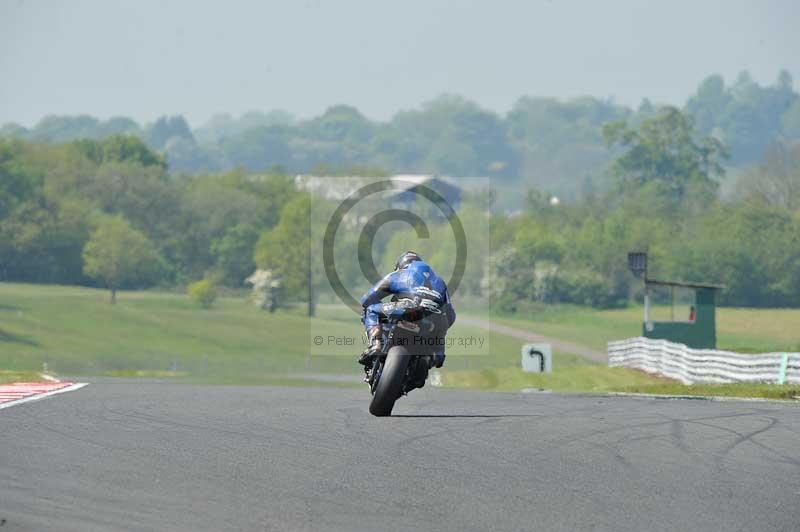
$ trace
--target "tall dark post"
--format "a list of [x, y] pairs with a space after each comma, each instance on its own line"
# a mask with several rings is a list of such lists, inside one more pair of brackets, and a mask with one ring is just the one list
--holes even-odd
[[312, 260], [311, 255], [311, 251], [309, 248], [307, 272], [308, 316], [311, 317], [315, 316], [315, 296], [313, 282]]
[[628, 255], [628, 266], [634, 276], [642, 279], [644, 291], [644, 319], [645, 325], [650, 322], [649, 315], [649, 298], [648, 275], [648, 254], [645, 252], [630, 252]]

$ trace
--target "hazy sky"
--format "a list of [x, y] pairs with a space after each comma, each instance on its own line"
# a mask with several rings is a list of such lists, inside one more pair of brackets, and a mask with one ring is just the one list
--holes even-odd
[[414, 107], [443, 92], [459, 93], [499, 112], [505, 112], [521, 94], [566, 97], [589, 94], [635, 105], [645, 96], [657, 102], [681, 103], [709, 73], [720, 73], [729, 81], [745, 68], [761, 83], [772, 83], [781, 67], [789, 70], [800, 87], [800, 1], [677, 0], [661, 1], [494, 0], [490, 1], [393, 0], [199, 1], [74, 1], [0, 0], [0, 122], [17, 121], [28, 127], [46, 114], [89, 113], [103, 118], [125, 114], [143, 122], [164, 114], [184, 114], [195, 126], [215, 113], [283, 108], [301, 117], [314, 116], [336, 102], [355, 105], [371, 118], [386, 119], [399, 109]]

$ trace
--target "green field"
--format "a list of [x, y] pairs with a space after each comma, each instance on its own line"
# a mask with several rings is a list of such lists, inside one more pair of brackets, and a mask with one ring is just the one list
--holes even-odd
[[[307, 319], [302, 306], [270, 314], [258, 311], [243, 297], [221, 297], [210, 311], [197, 308], [182, 294], [155, 292], [120, 292], [118, 304], [111, 306], [106, 291], [78, 287], [0, 283], [0, 382], [30, 377], [46, 365], [50, 371], [63, 375], [103, 375], [227, 383], [302, 383], [304, 374], [358, 375], [361, 369], [353, 362], [362, 344], [318, 347], [311, 342], [314, 336], [355, 338], [361, 341], [361, 326], [355, 314], [333, 305], [321, 305], [317, 318]], [[701, 393], [701, 389], [682, 386], [632, 370], [604, 367], [568, 353], [554, 353], [554, 374], [544, 375], [525, 374], [518, 368], [521, 340], [456, 324], [447, 337], [484, 336], [487, 344], [480, 350], [452, 347], [442, 374], [444, 386], [497, 390], [540, 388], [561, 391], [653, 391], [667, 393]], [[531, 320], [506, 317], [496, 318], [500, 322], [604, 350], [606, 340], [636, 335], [637, 310], [596, 311], [572, 307], [556, 307]], [[774, 320], [790, 320], [800, 315], [797, 311], [737, 311], [731, 312], [725, 326], [735, 328], [735, 319], [751, 326], [741, 326], [735, 340], [749, 339], [749, 346], [769, 346], [771, 339], [791, 345], [792, 336]], [[791, 392], [788, 387], [768, 387], [756, 393], [741, 386], [741, 393], [774, 396]], [[762, 334], [754, 324], [767, 315]]]
[[[257, 382], [299, 373], [357, 374], [359, 369], [353, 361], [362, 348], [362, 328], [357, 316], [348, 310], [332, 306], [321, 307], [316, 318], [307, 319], [302, 306], [270, 314], [256, 310], [245, 298], [222, 297], [211, 310], [198, 309], [185, 295], [154, 292], [121, 292], [116, 306], [108, 304], [108, 292], [80, 287], [0, 283], [0, 369], [34, 371], [41, 370], [44, 363], [52, 371], [63, 374], [209, 378], [215, 381]], [[485, 348], [476, 352], [455, 347], [449, 351], [448, 367], [454, 370], [512, 366], [519, 359], [519, 340], [492, 333], [476, 332], [455, 326], [450, 336], [468, 335], [485, 336]], [[345, 337], [357, 340], [355, 345], [316, 347], [311, 339], [318, 335], [325, 337]], [[565, 355], [559, 359], [565, 363], [575, 363], [575, 357]]]
[[[557, 371], [550, 375], [526, 374], [514, 368], [488, 368], [478, 371], [462, 371], [443, 375], [444, 384], [450, 386], [506, 391], [528, 388], [540, 388], [553, 390], [620, 391], [635, 393], [735, 396], [793, 399], [800, 396], [800, 386], [780, 386], [764, 384], [704, 385], [686, 386], [667, 379], [658, 379], [640, 372], [625, 370], [615, 375], [615, 369], [583, 363], [568, 364], [566, 371]], [[635, 307], [619, 310], [601, 310], [565, 305], [547, 307], [527, 317], [500, 315], [492, 316], [492, 320], [501, 324], [585, 345], [603, 352], [609, 341], [641, 335], [642, 307]], [[741, 352], [761, 352], [800, 351], [800, 309], [755, 309], [717, 308], [718, 348]], [[667, 314], [664, 309], [655, 309], [663, 315]]]
[[[579, 343], [601, 351], [605, 350], [609, 341], [641, 336], [643, 313], [641, 306], [617, 310], [597, 310], [585, 307], [564, 305], [547, 307], [541, 311], [525, 317], [515, 316], [492, 316], [496, 322]], [[717, 333], [719, 349], [753, 353], [762, 352], [800, 351], [800, 309], [745, 309], [717, 308]], [[664, 313], [663, 309], [655, 309]]]

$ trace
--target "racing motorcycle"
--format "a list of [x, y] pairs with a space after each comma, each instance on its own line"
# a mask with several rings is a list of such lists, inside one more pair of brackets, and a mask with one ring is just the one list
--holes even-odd
[[436, 347], [435, 341], [430, 341], [429, 333], [434, 330], [434, 323], [426, 317], [416, 322], [389, 320], [382, 324], [383, 350], [373, 358], [372, 363], [364, 368], [366, 373], [364, 380], [369, 386], [372, 397], [369, 408], [371, 414], [381, 417], [390, 415], [397, 399], [417, 388], [422, 388], [426, 381]]

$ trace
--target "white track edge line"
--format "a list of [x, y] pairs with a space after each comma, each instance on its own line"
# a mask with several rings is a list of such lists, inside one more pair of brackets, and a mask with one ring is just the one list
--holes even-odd
[[0, 403], [0, 410], [13, 406], [46, 398], [54, 395], [77, 390], [88, 385], [90, 383], [75, 383], [67, 387], [18, 399], [10, 401], [4, 403]]

